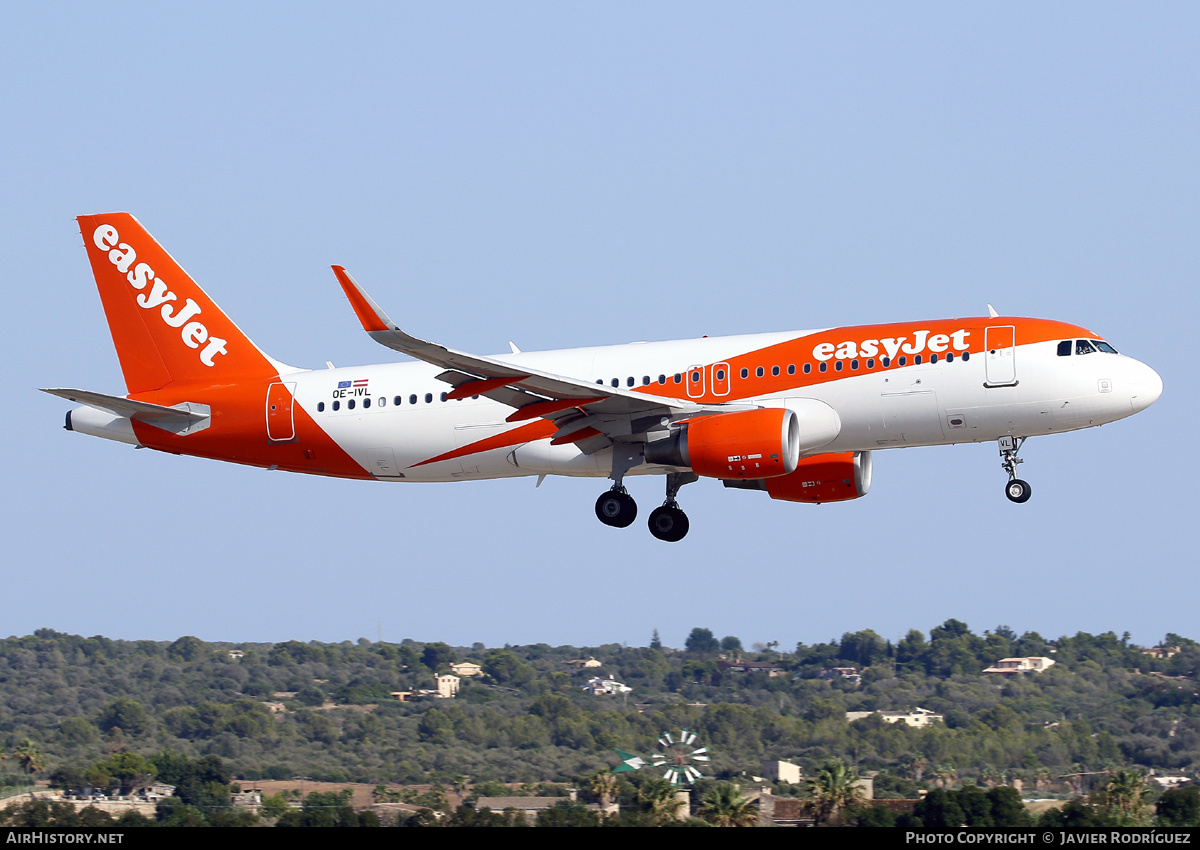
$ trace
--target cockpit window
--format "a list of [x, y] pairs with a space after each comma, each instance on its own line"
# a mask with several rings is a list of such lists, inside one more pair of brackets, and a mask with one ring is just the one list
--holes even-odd
[[1073, 340], [1066, 340], [1060, 342], [1057, 347], [1057, 355], [1062, 357], [1071, 355], [1073, 346]]
[[1093, 340], [1091, 341], [1099, 351], [1106, 353], [1116, 354], [1118, 353], [1115, 348], [1106, 342], [1101, 340]]
[[1076, 340], [1075, 351], [1075, 355], [1080, 355], [1096, 353], [1096, 350], [1089, 341], [1080, 339], [1082, 340]]

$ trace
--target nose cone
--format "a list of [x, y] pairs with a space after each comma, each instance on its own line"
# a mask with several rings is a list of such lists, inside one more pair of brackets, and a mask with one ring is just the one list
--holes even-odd
[[1163, 385], [1161, 377], [1151, 368], [1139, 362], [1132, 381], [1131, 392], [1131, 403], [1134, 413], [1139, 412], [1145, 409], [1158, 400], [1162, 393]]

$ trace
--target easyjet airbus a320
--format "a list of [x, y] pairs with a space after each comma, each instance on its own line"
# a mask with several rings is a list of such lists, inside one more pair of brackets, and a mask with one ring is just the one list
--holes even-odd
[[477, 357], [402, 332], [339, 265], [332, 268], [366, 332], [377, 342], [418, 361], [312, 371], [288, 366], [260, 351], [132, 216], [118, 213], [78, 218], [128, 390], [124, 397], [71, 389], [45, 391], [83, 405], [67, 413], [66, 429], [163, 451], [303, 473], [384, 481], [427, 482], [555, 474], [607, 478], [613, 483], [596, 501], [596, 515], [606, 526], [627, 527], [638, 511], [623, 483], [629, 475], [665, 475], [665, 501], [649, 515], [650, 532], [661, 541], [682, 540], [690, 524], [675, 500], [681, 486], [707, 476], [730, 488], [765, 491], [772, 499], [819, 503], [861, 498], [871, 484], [872, 450], [996, 440], [1008, 479], [1004, 494], [1018, 504], [1030, 498], [1030, 486], [1015, 474], [1025, 438], [1100, 425], [1132, 415], [1159, 399], [1163, 382], [1153, 369], [1119, 353], [1097, 333], [1058, 321], [996, 316], [915, 322], [550, 351]]

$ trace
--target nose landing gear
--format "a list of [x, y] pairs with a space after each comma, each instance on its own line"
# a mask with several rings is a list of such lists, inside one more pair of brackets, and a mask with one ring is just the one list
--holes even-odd
[[1031, 487], [1028, 482], [1016, 477], [1016, 466], [1024, 461], [1018, 457], [1018, 453], [1026, 438], [1022, 437], [1004, 436], [998, 439], [999, 450], [1002, 458], [1002, 468], [1009, 474], [1009, 480], [1005, 487], [1005, 495], [1011, 501], [1019, 504], [1028, 501], [1031, 495]]

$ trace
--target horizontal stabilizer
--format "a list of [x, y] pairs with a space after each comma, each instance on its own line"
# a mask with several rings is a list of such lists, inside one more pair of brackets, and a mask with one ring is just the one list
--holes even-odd
[[116, 416], [144, 422], [174, 433], [191, 433], [208, 427], [211, 412], [208, 405], [186, 402], [170, 407], [84, 390], [65, 388], [42, 388], [43, 392], [77, 403], [110, 413]]

